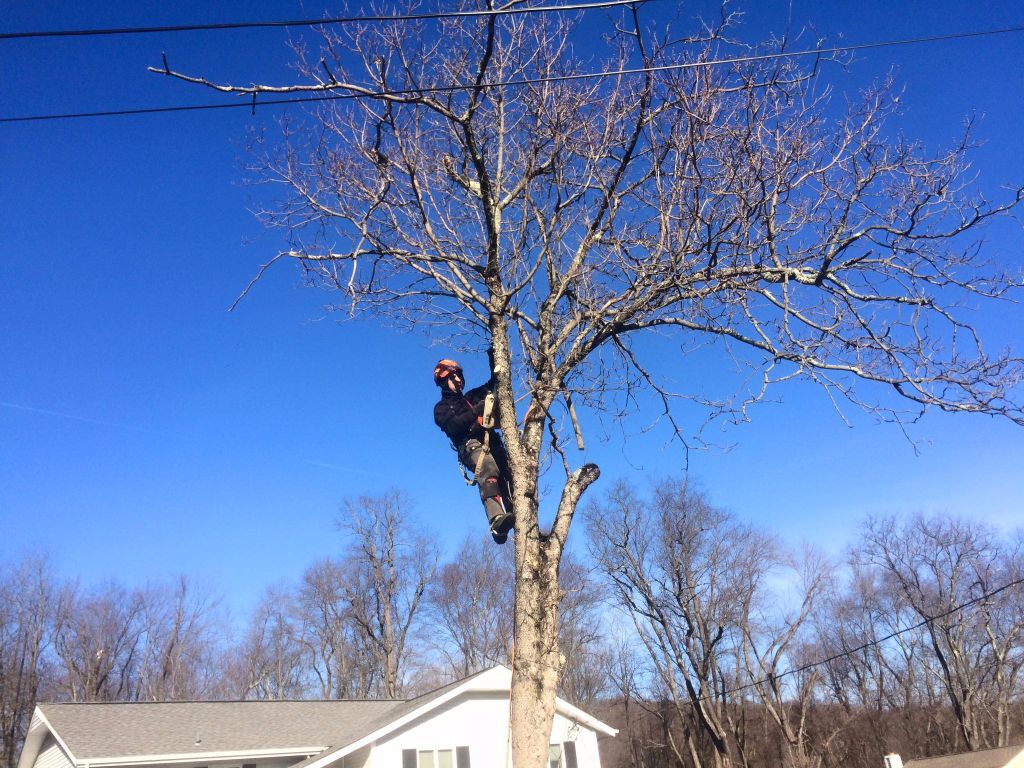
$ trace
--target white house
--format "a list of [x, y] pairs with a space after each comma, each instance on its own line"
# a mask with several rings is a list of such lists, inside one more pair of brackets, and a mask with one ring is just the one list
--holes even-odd
[[[510, 764], [508, 738], [510, 670], [498, 666], [410, 700], [79, 703], [37, 705], [17, 768], [499, 768]], [[615, 736], [616, 730], [559, 698], [550, 742], [550, 768], [600, 768], [597, 735]]]
[[885, 755], [884, 760], [884, 768], [1024, 768], [1024, 745], [996, 748], [936, 757], [909, 760], [904, 763], [898, 754]]

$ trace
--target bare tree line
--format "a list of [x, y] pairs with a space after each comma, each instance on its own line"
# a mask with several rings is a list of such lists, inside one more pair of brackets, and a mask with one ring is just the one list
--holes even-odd
[[[1024, 535], [1005, 536], [982, 524], [938, 515], [864, 520], [841, 569], [811, 548], [794, 553], [770, 534], [712, 505], [706, 496], [680, 481], [664, 480], [645, 493], [621, 483], [587, 509], [590, 559], [567, 555], [560, 572], [562, 599], [559, 647], [566, 660], [561, 694], [622, 728], [618, 738], [604, 744], [606, 766], [649, 768], [877, 766], [886, 750], [916, 756], [1005, 745], [1021, 737], [1024, 652], [1024, 588], [1009, 589], [962, 612], [948, 610], [1024, 576]], [[184, 576], [165, 584], [133, 589], [112, 581], [88, 588], [59, 581], [47, 560], [29, 557], [0, 569], [0, 734], [4, 768], [13, 768], [36, 700], [105, 701], [405, 697], [512, 658], [512, 552], [470, 537], [445, 561], [399, 492], [346, 501], [339, 521], [345, 545], [337, 555], [311, 564], [293, 584], [269, 589], [235, 638], [222, 601]], [[886, 639], [896, 631], [940, 614], [942, 618]]]
[[964, 610], [954, 609], [1024, 578], [1024, 535], [1003, 536], [987, 525], [940, 515], [870, 518], [862, 523], [841, 571], [813, 549], [792, 553], [774, 537], [711, 505], [705, 496], [679, 481], [664, 481], [645, 496], [622, 484], [590, 510], [591, 551], [620, 609], [632, 620], [642, 650], [625, 653], [611, 666], [625, 725], [614, 749], [623, 753], [622, 764], [640, 766], [823, 768], [827, 766], [879, 766], [886, 751], [923, 756], [1006, 745], [1021, 740], [1024, 721], [1024, 584], [1003, 591]]

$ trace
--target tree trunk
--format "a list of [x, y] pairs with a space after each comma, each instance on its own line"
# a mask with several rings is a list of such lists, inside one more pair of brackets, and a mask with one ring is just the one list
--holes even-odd
[[515, 593], [515, 635], [512, 666], [511, 717], [511, 732], [513, 764], [522, 768], [540, 768], [547, 764], [548, 750], [555, 709], [555, 697], [562, 665], [557, 639], [559, 597], [558, 567], [561, 547], [541, 536], [536, 526], [531, 529], [525, 526], [516, 532], [516, 551], [517, 575]]

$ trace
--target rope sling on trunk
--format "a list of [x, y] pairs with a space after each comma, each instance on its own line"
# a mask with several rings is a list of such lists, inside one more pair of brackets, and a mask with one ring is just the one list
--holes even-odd
[[495, 397], [493, 393], [488, 393], [484, 399], [484, 408], [480, 423], [484, 430], [484, 435], [481, 444], [482, 448], [473, 469], [473, 477], [469, 476], [460, 459], [459, 465], [466, 484], [471, 486], [477, 484], [480, 472], [485, 458], [490, 452], [490, 439], [491, 431], [495, 426], [494, 410], [495, 404]]
[[489, 393], [485, 396], [484, 403], [484, 408], [481, 420], [481, 425], [484, 430], [483, 449], [481, 452], [474, 469], [474, 480], [476, 481], [479, 476], [485, 456], [491, 451], [489, 446], [491, 431], [494, 426], [493, 410], [494, 410], [495, 397], [493, 393]]

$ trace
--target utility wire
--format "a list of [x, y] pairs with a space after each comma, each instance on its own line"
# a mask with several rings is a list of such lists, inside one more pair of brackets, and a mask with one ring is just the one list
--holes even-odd
[[364, 22], [371, 23], [474, 17], [485, 17], [550, 12], [564, 12], [640, 4], [646, 0], [600, 0], [593, 2], [587, 2], [562, 5], [548, 5], [467, 11], [431, 12], [408, 14], [355, 16], [257, 22], [235, 22], [166, 26], [37, 31], [0, 33], [0, 40], [127, 35], [155, 33], [171, 33], [197, 31], [216, 31], [246, 29], [303, 27]]
[[[731, 694], [762, 685], [787, 676], [797, 674], [819, 666], [825, 665], [845, 657], [851, 656], [869, 648], [886, 642], [896, 637], [920, 628], [991, 598], [1016, 586], [1024, 585], [1024, 578], [1018, 578], [992, 591], [955, 606], [941, 613], [928, 617], [913, 625], [899, 629], [883, 637], [868, 641], [854, 648], [843, 651], [826, 658], [818, 660], [726, 690], [720, 694], [723, 698]], [[697, 698], [697, 702], [710, 700], [708, 694]]]
[[[982, 31], [955, 33], [906, 39], [753, 55], [716, 60], [563, 75], [471, 84], [327, 95], [322, 96], [269, 99], [259, 100], [259, 106], [272, 106], [372, 98], [398, 97], [469, 90], [530, 85], [552, 82], [566, 82], [638, 74], [681, 70], [695, 68], [848, 52], [871, 49], [937, 42], [1024, 32], [1024, 26]], [[240, 88], [238, 92], [253, 100], [214, 104], [182, 105], [174, 106], [0, 118], [0, 123], [10, 123], [179, 112], [241, 108], [256, 109], [259, 91]], [[153, 72], [164, 72], [154, 68]]]

